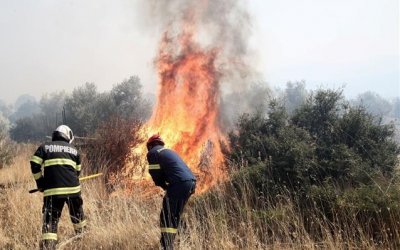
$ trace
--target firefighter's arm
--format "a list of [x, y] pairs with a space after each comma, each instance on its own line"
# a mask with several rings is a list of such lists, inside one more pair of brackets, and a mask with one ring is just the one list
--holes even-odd
[[156, 186], [159, 186], [165, 190], [167, 187], [167, 183], [166, 183], [164, 175], [160, 168], [160, 165], [158, 164], [149, 164], [149, 172]]
[[36, 182], [38, 190], [42, 190], [44, 186], [44, 179], [42, 173], [42, 168], [44, 153], [42, 146], [40, 147], [39, 147], [31, 158], [30, 162], [32, 175]]
[[81, 160], [80, 155], [78, 152], [76, 162], [76, 167], [77, 175], [79, 178], [79, 176], [81, 172]]
[[167, 187], [167, 185], [165, 177], [160, 165], [155, 158], [154, 155], [148, 155], [147, 158], [149, 163], [148, 170], [149, 168], [149, 173], [151, 176], [156, 186], [159, 186], [165, 190]]

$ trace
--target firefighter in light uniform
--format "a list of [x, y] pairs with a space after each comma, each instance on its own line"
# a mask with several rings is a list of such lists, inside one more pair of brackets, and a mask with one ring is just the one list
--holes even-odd
[[38, 188], [44, 195], [42, 236], [41, 249], [55, 249], [57, 241], [57, 228], [64, 204], [65, 202], [68, 206], [70, 217], [76, 233], [81, 233], [86, 224], [82, 207], [83, 203], [81, 196], [81, 190], [79, 180], [79, 176], [81, 169], [81, 161], [80, 156], [76, 148], [71, 144], [74, 139], [73, 133], [69, 127], [65, 125], [61, 125], [52, 133], [52, 141], [42, 144], [35, 152], [30, 161], [32, 173]]
[[160, 215], [161, 238], [160, 242], [163, 249], [173, 249], [173, 243], [179, 224], [181, 215], [184, 207], [190, 196], [194, 193], [196, 184], [196, 178], [188, 167], [178, 155], [177, 153], [169, 149], [164, 148], [164, 143], [158, 134], [149, 138], [147, 142], [147, 150], [148, 148], [147, 158], [149, 165], [149, 172], [155, 184], [167, 191], [163, 199], [162, 209]]

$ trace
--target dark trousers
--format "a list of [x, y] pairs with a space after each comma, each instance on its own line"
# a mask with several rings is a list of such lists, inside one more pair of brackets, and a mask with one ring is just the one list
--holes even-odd
[[50, 196], [44, 197], [43, 214], [42, 239], [41, 249], [54, 249], [57, 241], [57, 229], [59, 220], [61, 216], [63, 207], [66, 202], [68, 207], [71, 220], [74, 226], [75, 233], [81, 233], [86, 224], [86, 222], [84, 218], [83, 207], [82, 208], [83, 202], [81, 196], [77, 196], [71, 197], [66, 197]]
[[163, 199], [163, 206], [160, 214], [160, 218], [161, 238], [160, 242], [163, 249], [172, 250], [173, 248], [173, 242], [179, 226], [180, 222], [180, 217], [183, 211], [184, 207], [190, 196], [194, 193], [196, 184], [193, 180], [176, 183], [169, 186]]

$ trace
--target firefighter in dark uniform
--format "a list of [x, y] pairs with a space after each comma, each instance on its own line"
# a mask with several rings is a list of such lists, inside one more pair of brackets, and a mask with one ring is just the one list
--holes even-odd
[[79, 176], [81, 169], [81, 161], [80, 156], [76, 148], [71, 144], [74, 139], [73, 133], [69, 127], [65, 125], [61, 125], [52, 133], [52, 141], [42, 144], [35, 152], [30, 161], [32, 173], [38, 188], [44, 195], [42, 236], [41, 249], [55, 249], [57, 241], [57, 228], [64, 204], [66, 203], [68, 207], [70, 216], [72, 222], [76, 233], [81, 233], [86, 224], [82, 207], [83, 203], [81, 196], [81, 190], [79, 180]]
[[177, 153], [169, 149], [163, 147], [165, 144], [158, 134], [156, 134], [149, 138], [147, 142], [147, 150], [148, 148], [147, 158], [149, 165], [149, 172], [155, 184], [167, 191], [163, 199], [162, 208], [160, 215], [161, 238], [160, 242], [162, 249], [173, 249], [173, 243], [180, 221], [180, 217], [183, 211], [183, 209], [190, 196], [194, 193], [196, 184], [196, 178], [188, 167], [179, 156]]

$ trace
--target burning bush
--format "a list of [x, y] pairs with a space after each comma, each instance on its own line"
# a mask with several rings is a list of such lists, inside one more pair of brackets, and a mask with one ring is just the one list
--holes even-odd
[[123, 174], [123, 169], [127, 161], [134, 162], [138, 159], [130, 158], [131, 148], [143, 143], [143, 139], [138, 132], [141, 128], [142, 124], [140, 121], [123, 119], [119, 117], [114, 117], [105, 122], [97, 129], [93, 139], [88, 139], [83, 146], [89, 168], [92, 172], [103, 171], [107, 172], [107, 179], [111, 176], [117, 174]]

